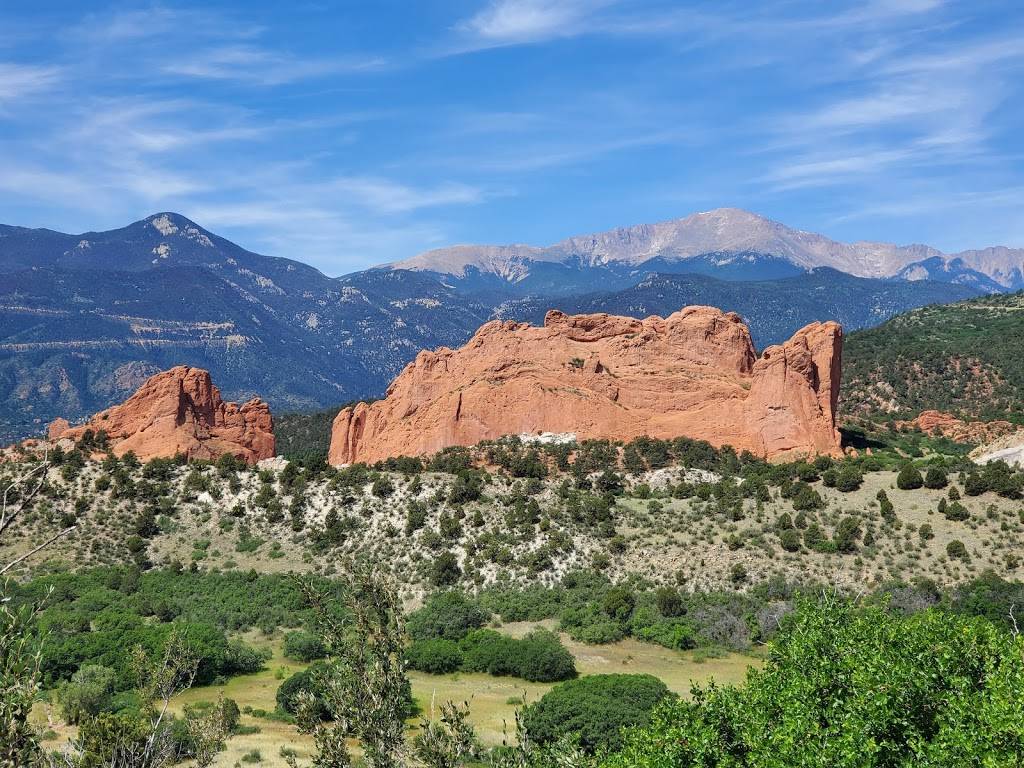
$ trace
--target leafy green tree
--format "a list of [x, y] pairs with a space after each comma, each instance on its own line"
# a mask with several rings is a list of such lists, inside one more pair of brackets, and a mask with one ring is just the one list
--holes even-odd
[[966, 521], [969, 517], [969, 513], [965, 506], [958, 501], [955, 501], [945, 506], [945, 510], [940, 510], [948, 520], [955, 521]]
[[478, 751], [474, 730], [469, 721], [469, 706], [465, 703], [460, 706], [450, 702], [446, 702], [441, 705], [441, 713], [439, 718], [422, 718], [419, 731], [413, 742], [413, 752], [426, 768], [455, 768], [467, 758], [473, 758]]
[[601, 674], [591, 675], [557, 685], [537, 702], [523, 710], [523, 722], [528, 738], [539, 745], [552, 744], [566, 736], [576, 739], [585, 751], [592, 752], [601, 749], [614, 749], [621, 745], [621, 733], [624, 728], [647, 724], [656, 706], [672, 697], [664, 683], [651, 675]]
[[574, 657], [561, 643], [555, 634], [543, 629], [535, 630], [520, 640], [488, 629], [481, 629], [470, 633], [459, 644], [463, 654], [463, 670], [471, 672], [484, 672], [496, 676], [516, 676], [533, 682], [554, 682], [574, 677], [576, 673]]
[[879, 503], [881, 516], [886, 523], [895, 526], [898, 522], [894, 507], [884, 489], [879, 491], [876, 497]]
[[665, 617], [677, 617], [683, 615], [686, 609], [682, 598], [677, 589], [668, 586], [664, 586], [657, 589], [655, 593], [655, 598], [658, 610], [661, 615]]
[[795, 528], [787, 528], [779, 532], [780, 545], [786, 552], [796, 552], [800, 550], [801, 546], [801, 536], [799, 531]]
[[458, 564], [457, 556], [452, 552], [443, 552], [435, 558], [431, 566], [430, 573], [431, 582], [436, 586], [441, 587], [445, 587], [457, 584], [462, 575], [462, 571]]
[[919, 470], [910, 462], [904, 464], [897, 475], [896, 482], [897, 487], [902, 490], [913, 490], [921, 488], [924, 484], [924, 480]]
[[40, 756], [36, 733], [28, 718], [41, 683], [39, 646], [41, 642], [36, 606], [27, 604], [15, 608], [10, 606], [8, 597], [9, 585], [0, 579], [0, 735], [0, 765], [4, 768], [17, 768], [34, 765]]
[[800, 463], [796, 465], [796, 474], [799, 480], [806, 483], [816, 482], [819, 478], [819, 474], [818, 469], [815, 465], [806, 463]]
[[967, 496], [978, 496], [983, 494], [989, 490], [989, 486], [985, 478], [976, 472], [973, 472], [966, 477], [964, 484], [964, 491]]
[[62, 683], [57, 692], [57, 698], [65, 722], [72, 725], [77, 725], [84, 719], [95, 716], [109, 709], [113, 697], [116, 674], [113, 669], [95, 664], [86, 664], [77, 670], [69, 681]]
[[863, 485], [863, 474], [857, 466], [850, 464], [844, 464], [837, 474], [835, 484], [835, 488], [841, 492], [846, 493], [857, 490]]
[[614, 620], [623, 621], [628, 620], [633, 611], [636, 601], [634, 593], [628, 586], [618, 585], [609, 589], [604, 596], [602, 607], [605, 614]]
[[804, 544], [812, 551], [824, 553], [835, 551], [835, 544], [828, 536], [820, 525], [816, 522], [811, 522], [803, 534]]
[[371, 493], [378, 498], [386, 498], [392, 495], [394, 491], [394, 486], [387, 474], [380, 474], [373, 482], [371, 488]]
[[[161, 655], [150, 655], [140, 645], [132, 655], [132, 664], [138, 685], [136, 695], [141, 706], [137, 710], [114, 713], [102, 712], [96, 716], [82, 719], [77, 739], [71, 742], [61, 759], [65, 768], [166, 768], [184, 755], [167, 711], [171, 698], [194, 683], [200, 660], [181, 633], [174, 633], [166, 644]], [[224, 701], [222, 697], [218, 706], [205, 713], [186, 712], [187, 748], [196, 768], [208, 768], [223, 745], [230, 717], [224, 712]]]
[[1024, 702], [1018, 693], [1024, 685], [1024, 641], [982, 619], [961, 617], [933, 610], [902, 618], [879, 606], [860, 608], [829, 597], [814, 604], [803, 601], [772, 645], [764, 668], [750, 671], [742, 688], [711, 686], [694, 689], [692, 700], [672, 702], [655, 714], [649, 725], [629, 733], [624, 747], [602, 763], [608, 768], [672, 768], [679, 766], [714, 768], [758, 768], [769, 766], [882, 766], [897, 768], [1017, 765], [1024, 754]]
[[330, 713], [321, 695], [318, 694], [314, 681], [325, 673], [323, 661], [315, 663], [306, 669], [298, 671], [289, 677], [279, 686], [275, 696], [276, 703], [279, 710], [293, 715], [298, 713], [300, 700], [300, 694], [305, 694], [306, 716], [326, 721], [330, 719]]
[[856, 551], [857, 547], [857, 540], [862, 534], [858, 518], [851, 516], [846, 516], [841, 519], [834, 533], [833, 540], [836, 550], [841, 553], [848, 553]]
[[[39, 626], [39, 613], [51, 593], [44, 594], [38, 601], [12, 606], [9, 599], [14, 587], [5, 574], [58, 539], [69, 534], [76, 526], [72, 523], [28, 551], [7, 562], [0, 561], [0, 766], [15, 768], [33, 765], [40, 757], [39, 745], [29, 718], [35, 697], [42, 684], [41, 667], [44, 638]], [[12, 477], [4, 477], [4, 487], [0, 491], [0, 545], [5, 545], [12, 526], [30, 509], [46, 485], [51, 463], [45, 458], [25, 466]], [[81, 456], [76, 451], [74, 455], [81, 461]], [[64, 470], [76, 463], [65, 464]]]
[[[407, 715], [410, 685], [406, 675], [405, 636], [402, 607], [396, 590], [392, 584], [363, 564], [356, 564], [344, 574], [346, 607], [351, 618], [343, 621], [333, 609], [331, 597], [308, 578], [301, 583], [304, 594], [314, 610], [322, 638], [330, 653], [330, 659], [313, 678], [313, 684], [322, 700], [322, 704], [309, 694], [298, 694], [297, 710], [300, 727], [314, 736], [317, 750], [314, 765], [321, 768], [350, 765], [351, 761], [347, 739], [356, 738], [362, 745], [364, 762], [371, 768], [402, 768], [405, 758], [404, 720]], [[324, 723], [320, 716], [321, 705], [326, 706], [332, 722]]]
[[407, 536], [411, 536], [416, 531], [422, 529], [426, 523], [427, 515], [427, 510], [425, 505], [415, 500], [410, 500], [407, 509], [405, 532]]
[[793, 484], [793, 490], [791, 498], [792, 506], [795, 511], [808, 511], [822, 508], [824, 503], [819, 493], [813, 488], [805, 482], [798, 482]]
[[952, 540], [947, 545], [946, 550], [948, 556], [952, 559], [967, 561], [970, 559], [968, 551], [964, 543], [959, 540]]
[[222, 702], [221, 710], [223, 730], [227, 733], [234, 732], [239, 725], [241, 714], [240, 708], [235, 700], [230, 698], [224, 698]]
[[944, 468], [933, 466], [928, 468], [924, 478], [924, 487], [931, 489], [944, 489], [948, 484], [948, 478]]
[[730, 579], [733, 585], [738, 586], [744, 583], [748, 580], [748, 572], [746, 567], [741, 563], [734, 563], [730, 569]]
[[449, 492], [448, 500], [451, 505], [460, 505], [480, 499], [483, 491], [483, 480], [478, 472], [459, 472]]
[[325, 645], [317, 635], [303, 630], [286, 633], [284, 638], [283, 651], [285, 657], [297, 661], [306, 663], [324, 658], [327, 652]]
[[410, 668], [433, 674], [442, 674], [454, 672], [461, 668], [463, 661], [463, 655], [457, 643], [451, 640], [439, 638], [432, 638], [414, 641], [406, 651], [406, 658]]
[[449, 590], [432, 594], [422, 607], [409, 615], [407, 622], [407, 631], [414, 640], [422, 640], [438, 638], [457, 641], [473, 630], [482, 627], [490, 617], [489, 612], [484, 609], [475, 601], [459, 590]]
[[563, 646], [557, 635], [544, 628], [539, 628], [532, 631], [518, 641], [517, 656], [520, 677], [533, 682], [554, 682], [568, 679], [576, 675], [575, 659], [570, 651]]

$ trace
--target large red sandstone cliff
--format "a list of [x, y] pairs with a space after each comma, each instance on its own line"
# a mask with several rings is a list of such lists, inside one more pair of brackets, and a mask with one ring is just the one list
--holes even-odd
[[428, 454], [452, 445], [470, 445], [504, 435], [541, 432], [575, 433], [578, 439], [598, 438], [627, 440], [643, 435], [661, 438], [690, 437], [772, 458], [840, 452], [840, 437], [835, 425], [843, 330], [834, 322], [810, 324], [783, 344], [767, 348], [758, 359], [747, 327], [736, 314], [699, 306], [685, 308], [666, 318], [635, 319], [601, 314], [569, 316], [557, 311], [548, 312], [542, 328], [514, 322], [489, 321], [462, 348], [421, 352], [390, 385], [385, 400], [343, 409], [334, 421], [329, 459], [332, 464], [379, 460], [390, 456]]
[[97, 432], [104, 429], [116, 456], [132, 451], [142, 460], [171, 457], [181, 453], [191, 458], [212, 459], [224, 454], [230, 454], [252, 463], [275, 456], [275, 442], [271, 412], [267, 404], [255, 398], [242, 405], [223, 401], [208, 372], [197, 368], [178, 366], [150, 377], [128, 400], [95, 415], [84, 425], [71, 428], [63, 418], [50, 424], [49, 435], [51, 440], [69, 438], [78, 441], [87, 429]]

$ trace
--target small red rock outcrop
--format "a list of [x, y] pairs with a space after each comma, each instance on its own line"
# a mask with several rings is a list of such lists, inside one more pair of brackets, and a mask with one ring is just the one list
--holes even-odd
[[392, 383], [384, 400], [343, 409], [334, 420], [329, 460], [334, 466], [359, 461], [371, 462], [397, 455], [424, 455], [452, 445], [468, 445], [505, 435], [543, 432], [574, 433], [579, 440], [594, 438], [629, 440], [642, 435], [660, 438], [690, 437], [772, 458], [841, 453], [835, 415], [839, 389], [842, 330], [835, 322], [814, 323], [798, 331], [791, 339], [756, 356], [748, 329], [737, 314], [701, 306], [685, 308], [666, 318], [650, 317], [643, 320], [600, 314], [569, 316], [557, 311], [548, 311], [543, 327], [506, 321], [489, 321], [459, 350], [421, 351]]
[[82, 425], [70, 428], [66, 420], [58, 419], [51, 423], [48, 430], [50, 439], [80, 439], [86, 430], [105, 431], [116, 456], [132, 450], [142, 461], [184, 454], [190, 458], [213, 459], [225, 454], [231, 454], [252, 464], [275, 455], [275, 441], [272, 416], [268, 405], [256, 398], [242, 405], [223, 401], [208, 372], [198, 368], [178, 366], [152, 376], [127, 400], [95, 415]]
[[1017, 430], [1019, 426], [1006, 421], [965, 421], [947, 413], [935, 410], [924, 410], [913, 420], [896, 422], [897, 429], [904, 431], [917, 429], [928, 435], [945, 437], [957, 442], [978, 444], [991, 441]]

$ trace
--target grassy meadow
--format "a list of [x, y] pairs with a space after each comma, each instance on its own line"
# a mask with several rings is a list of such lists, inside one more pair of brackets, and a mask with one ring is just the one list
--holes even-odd
[[[293, 724], [262, 715], [275, 712], [277, 687], [289, 676], [307, 666], [283, 657], [281, 636], [266, 638], [254, 631], [241, 636], [252, 645], [269, 649], [274, 654], [262, 672], [230, 678], [225, 684], [192, 688], [173, 698], [170, 710], [179, 715], [187, 704], [216, 700], [220, 694], [235, 700], [242, 710], [241, 724], [244, 732], [233, 736], [215, 762], [216, 768], [259, 766], [266, 768], [287, 768], [282, 748], [294, 750], [301, 764], [309, 758], [313, 745], [311, 737], [299, 733]], [[713, 679], [720, 683], [741, 683], [749, 666], [759, 664], [758, 658], [736, 653], [708, 656], [698, 652], [678, 652], [629, 638], [612, 644], [596, 646], [577, 643], [563, 633], [560, 639], [573, 654], [580, 675], [611, 673], [649, 673], [663, 680], [671, 690], [687, 696], [692, 685]], [[409, 673], [415, 698], [424, 716], [429, 715], [432, 701], [439, 703], [447, 700], [471, 702], [471, 719], [481, 743], [488, 746], [501, 744], [504, 737], [514, 738], [516, 707], [536, 701], [554, 684], [531, 683], [517, 678], [461, 673], [434, 675], [414, 671]], [[53, 704], [41, 702], [34, 712], [35, 721], [52, 735], [45, 743], [46, 749], [58, 749], [76, 730], [64, 724]], [[539, 624], [524, 622], [506, 624], [500, 630], [520, 637]], [[413, 735], [418, 717], [409, 723]], [[541, 623], [550, 628], [554, 622]]]

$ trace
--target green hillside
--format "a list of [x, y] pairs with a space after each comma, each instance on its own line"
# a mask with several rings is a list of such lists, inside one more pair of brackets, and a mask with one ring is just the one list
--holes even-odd
[[925, 409], [938, 409], [964, 417], [1024, 422], [1024, 293], [981, 297], [953, 304], [928, 306], [902, 314], [875, 328], [850, 333], [845, 344], [841, 409], [846, 416], [912, 416]]

